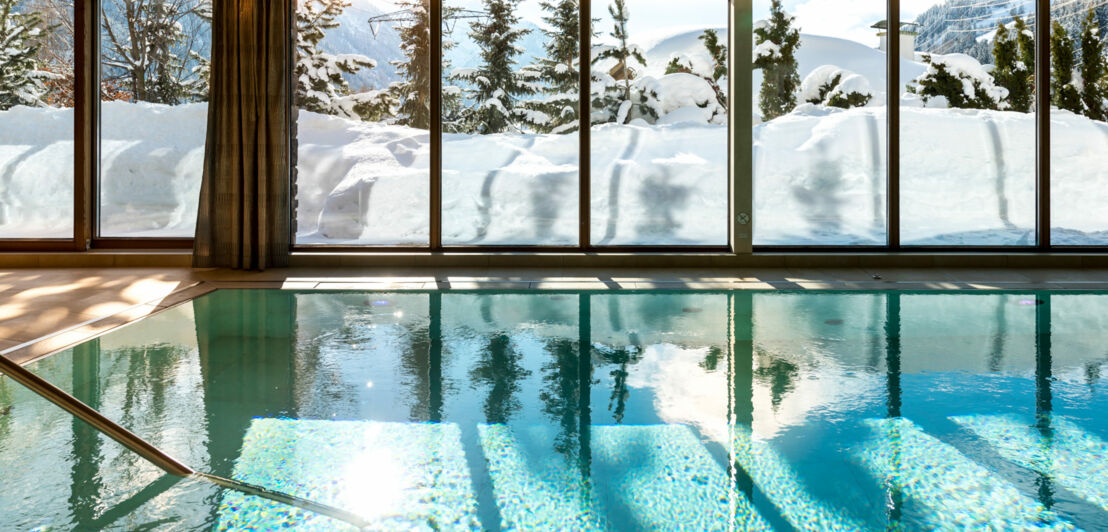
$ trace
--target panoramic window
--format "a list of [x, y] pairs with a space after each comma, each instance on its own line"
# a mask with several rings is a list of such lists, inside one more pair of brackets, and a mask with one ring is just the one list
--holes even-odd
[[1051, 4], [1051, 35], [1050, 44], [1051, 66], [1050, 92], [1051, 98], [1051, 241], [1052, 245], [1071, 246], [1108, 245], [1108, 215], [1105, 210], [1108, 200], [1108, 188], [1101, 184], [1108, 176], [1108, 168], [1103, 163], [1103, 156], [1108, 145], [1108, 62], [1102, 37], [1108, 29], [1108, 8], [1103, 1], [1054, 0]]
[[0, 39], [4, 44], [0, 54], [0, 239], [31, 238], [73, 238], [74, 133], [74, 103], [73, 0], [0, 0]]
[[296, 101], [300, 111], [297, 131], [296, 208], [296, 243], [301, 244], [395, 245], [406, 246], [429, 244], [431, 43], [429, 29], [430, 0], [371, 1], [367, 0], [299, 0], [297, 11]]
[[728, 2], [718, 0], [696, 0], [679, 5], [633, 0], [608, 0], [592, 3], [593, 29], [591, 60], [591, 239], [593, 245], [726, 245], [728, 241], [728, 106], [727, 83]]
[[[760, 0], [754, 2], [753, 99], [753, 130], [754, 244], [759, 245], [885, 245], [887, 241], [887, 159], [886, 6], [883, 0], [844, 2], [833, 0], [796, 1]], [[904, 69], [912, 74], [912, 49], [902, 50]]]
[[211, 8], [209, 0], [174, 0], [147, 2], [140, 0], [103, 0], [100, 16], [100, 99], [101, 103], [99, 200], [99, 236], [107, 237], [159, 237], [190, 238], [194, 235], [202, 170], [207, 123], [208, 74], [210, 70]]
[[579, 202], [578, 116], [579, 100], [579, 12], [576, 0], [467, 0], [445, 5], [443, 12], [443, 77], [442, 232], [444, 245], [529, 245], [572, 246], [578, 244]]
[[900, 98], [900, 174], [901, 242], [906, 245], [949, 246], [1031, 246], [1036, 244], [1036, 141], [1033, 80], [1034, 64], [1033, 3], [1021, 0], [990, 2], [955, 0], [927, 2], [902, 2], [900, 39], [903, 57], [900, 76], [906, 87]]

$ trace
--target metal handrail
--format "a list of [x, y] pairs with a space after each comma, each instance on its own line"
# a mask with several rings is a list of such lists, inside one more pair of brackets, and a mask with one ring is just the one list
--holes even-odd
[[368, 527], [370, 523], [359, 515], [325, 504], [246, 483], [195, 470], [121, 426], [53, 384], [0, 354], [0, 372], [72, 415], [87, 423], [95, 429], [168, 473], [176, 476], [204, 480], [221, 487], [295, 507], [348, 523], [360, 529]]

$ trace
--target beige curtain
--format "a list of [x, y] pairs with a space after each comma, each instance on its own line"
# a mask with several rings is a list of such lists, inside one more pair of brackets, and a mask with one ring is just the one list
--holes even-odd
[[292, 94], [290, 70], [289, 38], [294, 24], [293, 2], [260, 0], [213, 0], [211, 78], [206, 149], [194, 249], [194, 266], [259, 270], [287, 266], [290, 241], [290, 125]]

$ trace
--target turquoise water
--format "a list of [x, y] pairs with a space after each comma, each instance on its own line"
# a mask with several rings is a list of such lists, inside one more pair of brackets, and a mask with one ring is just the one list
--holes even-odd
[[[1108, 529], [1108, 295], [1076, 293], [831, 293], [827, 292], [413, 293], [221, 290], [30, 365], [33, 370], [194, 468], [306, 497], [363, 515], [377, 529], [711, 530], [1000, 529]], [[170, 477], [11, 381], [0, 376], [0, 530], [160, 530], [249, 529], [342, 530], [345, 523], [201, 482]]]

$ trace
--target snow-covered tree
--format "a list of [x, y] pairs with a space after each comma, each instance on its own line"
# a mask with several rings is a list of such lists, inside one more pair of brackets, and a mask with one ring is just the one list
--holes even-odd
[[545, 57], [536, 58], [536, 63], [524, 69], [534, 73], [533, 77], [536, 81], [534, 90], [540, 94], [539, 98], [522, 102], [520, 106], [524, 122], [532, 129], [541, 133], [569, 133], [578, 130], [579, 82], [579, 13], [577, 0], [544, 0], [539, 4], [547, 14], [542, 18], [550, 27], [541, 31], [546, 35]]
[[1053, 106], [1076, 113], [1082, 113], [1081, 95], [1074, 81], [1074, 74], [1076, 63], [1074, 41], [1063, 25], [1056, 20], [1052, 26], [1050, 45], [1052, 63], [1051, 84], [1051, 102]]
[[1086, 116], [1095, 120], [1106, 120], [1105, 98], [1108, 98], [1108, 64], [1105, 59], [1104, 52], [1105, 46], [1100, 37], [1100, 32], [1095, 12], [1091, 8], [1083, 22], [1080, 37], [1081, 61], [1079, 69], [1082, 84], [1081, 89], [1081, 98]]
[[[430, 35], [430, 0], [400, 0], [396, 6], [409, 13], [411, 22], [396, 27], [401, 41], [401, 50], [405, 59], [391, 62], [404, 80], [392, 84], [388, 89], [397, 103], [397, 123], [420, 129], [429, 129], [431, 120], [431, 92], [432, 78], [431, 67], [432, 53]], [[444, 52], [452, 47], [452, 43], [444, 39]], [[449, 15], [450, 8], [444, 8], [444, 17]]]
[[811, 72], [802, 82], [797, 96], [805, 102], [820, 105], [843, 108], [864, 107], [871, 101], [874, 95], [871, 87], [867, 79], [860, 75], [833, 65], [822, 65]]
[[615, 39], [615, 45], [600, 45], [593, 48], [591, 61], [593, 65], [614, 60], [615, 65], [607, 72], [593, 70], [590, 75], [593, 81], [592, 110], [590, 122], [594, 124], [612, 122], [624, 124], [638, 118], [653, 123], [659, 116], [660, 107], [657, 81], [644, 75], [632, 65], [632, 60], [645, 70], [646, 60], [641, 47], [630, 43], [627, 27], [629, 16], [625, 0], [614, 0], [608, 9], [613, 21], [613, 30], [609, 35]]
[[0, 110], [5, 110], [17, 105], [45, 106], [44, 98], [47, 91], [46, 82], [57, 76], [40, 68], [37, 58], [44, 34], [40, 15], [35, 11], [23, 12], [16, 9], [17, 0], [0, 0]]
[[1008, 90], [1007, 102], [1011, 110], [1022, 112], [1031, 112], [1033, 101], [1033, 83], [1032, 72], [1028, 71], [1026, 65], [1020, 58], [1019, 40], [1013, 38], [1009, 27], [999, 22], [993, 44], [993, 54], [995, 67], [992, 73], [997, 85]]
[[323, 51], [320, 45], [327, 31], [339, 26], [338, 18], [351, 3], [344, 0], [301, 0], [297, 10], [297, 60], [295, 70], [297, 82], [297, 105], [309, 111], [354, 119], [364, 117], [359, 112], [367, 113], [375, 101], [379, 100], [380, 94], [364, 95], [350, 95], [350, 89], [343, 75], [356, 73], [364, 68], [373, 68], [377, 65], [374, 60], [359, 54], [331, 54]]
[[797, 104], [796, 93], [800, 83], [796, 53], [800, 45], [800, 30], [792, 26], [796, 17], [785, 13], [781, 0], [772, 0], [769, 20], [758, 21], [754, 26], [755, 47], [753, 51], [753, 68], [763, 70], [763, 79], [759, 94], [759, 105], [763, 121], [768, 121], [792, 111]]
[[531, 31], [519, 27], [519, 17], [515, 14], [516, 0], [484, 0], [485, 20], [473, 22], [469, 35], [481, 50], [482, 63], [478, 68], [456, 69], [451, 76], [470, 85], [467, 96], [474, 102], [472, 107], [464, 111], [461, 119], [463, 130], [481, 134], [492, 134], [518, 130], [516, 105], [520, 96], [528, 95], [533, 91], [526, 81], [527, 74], [516, 70], [516, 57], [523, 51], [517, 42]]
[[[208, 56], [190, 49], [189, 56], [194, 65], [192, 71], [194, 76], [189, 85], [189, 90], [193, 98], [197, 101], [207, 101], [209, 97], [211, 64]], [[196, 4], [195, 13], [202, 21], [210, 26], [212, 22], [212, 9], [211, 0], [201, 0]]]
[[103, 51], [101, 61], [105, 69], [105, 79], [116, 80], [130, 91], [134, 100], [158, 103], [176, 104], [190, 97], [190, 73], [186, 66], [186, 60], [181, 57], [182, 48], [188, 46], [189, 37], [184, 22], [189, 17], [194, 16], [194, 8], [188, 0], [105, 0], [102, 12]]
[[997, 86], [994, 79], [976, 59], [964, 54], [923, 54], [923, 61], [928, 67], [926, 72], [914, 80], [915, 85], [908, 86], [908, 92], [920, 95], [924, 103], [940, 98], [951, 108], [985, 109], [1006, 109], [1008, 92], [1005, 88]]

